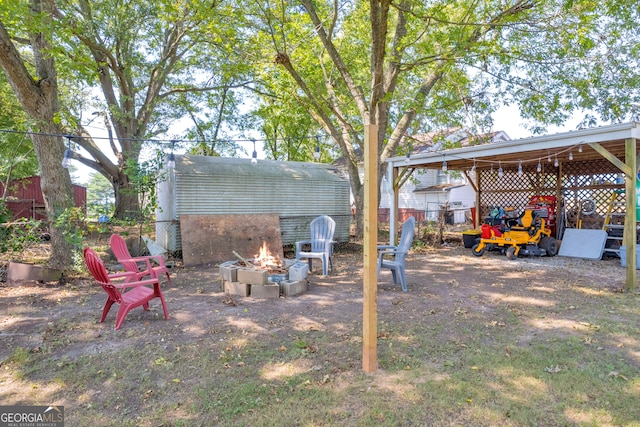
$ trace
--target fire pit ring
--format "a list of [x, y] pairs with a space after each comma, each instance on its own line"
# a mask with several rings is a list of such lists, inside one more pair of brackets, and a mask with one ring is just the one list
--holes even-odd
[[269, 282], [278, 283], [282, 282], [284, 280], [288, 280], [289, 276], [288, 272], [284, 273], [279, 273], [269, 274], [268, 276], [268, 280]]
[[[284, 296], [289, 296], [298, 294], [307, 290], [307, 284], [308, 264], [294, 260], [285, 260], [282, 266], [272, 269], [265, 267], [252, 266], [247, 266], [236, 260], [223, 262], [219, 267], [219, 272], [223, 282], [223, 290], [229, 294], [255, 297], [262, 292], [263, 287], [276, 286]], [[253, 260], [247, 260], [251, 265]], [[278, 297], [277, 293], [272, 297]]]

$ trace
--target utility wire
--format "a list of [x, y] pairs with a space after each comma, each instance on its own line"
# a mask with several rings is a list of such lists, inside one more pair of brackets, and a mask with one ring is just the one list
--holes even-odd
[[[144, 142], [165, 143], [169, 144], [182, 143], [197, 143], [202, 142], [209, 143], [209, 141], [182, 139], [170, 138], [172, 139], [152, 138], [115, 138], [120, 141]], [[217, 140], [218, 141], [239, 142], [237, 143], [252, 142], [279, 141], [285, 141], [293, 139], [298, 140], [314, 140], [318, 138], [315, 136], [304, 136], [306, 137], [286, 138], [248, 138], [238, 139], [228, 138]], [[59, 134], [25, 131], [21, 131], [5, 129], [0, 129], [0, 133], [5, 133], [29, 135], [38, 135], [56, 137], [61, 137], [73, 139], [86, 137], [70, 134]], [[91, 136], [90, 139], [96, 140], [100, 139], [109, 140], [109, 137], [97, 137]]]

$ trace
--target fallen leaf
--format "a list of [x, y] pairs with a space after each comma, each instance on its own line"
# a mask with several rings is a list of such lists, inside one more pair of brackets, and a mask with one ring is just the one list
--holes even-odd
[[615, 378], [620, 378], [626, 381], [628, 381], [628, 378], [616, 371], [610, 371], [608, 375]]
[[389, 333], [385, 331], [381, 331], [378, 335], [378, 338], [381, 339], [387, 339], [391, 336], [390, 335]]
[[558, 365], [555, 365], [555, 367], [546, 367], [545, 370], [546, 372], [551, 373], [557, 373], [561, 371], [561, 367], [560, 369]]
[[226, 294], [222, 301], [223, 304], [232, 306], [236, 306], [236, 304], [232, 297], [228, 294]]

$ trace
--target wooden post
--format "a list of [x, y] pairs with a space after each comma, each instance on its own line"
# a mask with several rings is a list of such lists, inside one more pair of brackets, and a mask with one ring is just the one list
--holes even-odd
[[474, 228], [480, 228], [481, 224], [482, 224], [481, 219], [481, 195], [482, 197], [481, 190], [482, 186], [481, 185], [481, 170], [476, 169], [476, 186], [477, 186], [475, 202], [475, 209], [476, 207], [475, 217]]
[[377, 368], [377, 246], [378, 226], [377, 222], [378, 204], [378, 158], [377, 125], [366, 125], [364, 135], [364, 216], [363, 220], [364, 232], [363, 305], [363, 371], [368, 372], [374, 372]]
[[637, 276], [636, 267], [636, 243], [637, 239], [636, 222], [636, 204], [637, 200], [636, 187], [636, 182], [638, 175], [636, 155], [636, 142], [635, 138], [625, 139], [625, 150], [626, 164], [633, 172], [630, 177], [627, 175], [625, 180], [626, 188], [626, 215], [624, 229], [624, 244], [626, 247], [626, 284], [625, 289], [630, 290], [635, 289]]
[[637, 237], [636, 220], [636, 206], [637, 202], [636, 185], [636, 181], [640, 173], [637, 168], [638, 163], [637, 150], [637, 140], [634, 138], [629, 138], [625, 140], [625, 163], [621, 161], [598, 143], [589, 143], [589, 146], [599, 153], [606, 159], [618, 167], [625, 175], [625, 196], [626, 212], [623, 236], [623, 243], [626, 249], [626, 289], [630, 290], [635, 289], [637, 276], [636, 265], [636, 241]]

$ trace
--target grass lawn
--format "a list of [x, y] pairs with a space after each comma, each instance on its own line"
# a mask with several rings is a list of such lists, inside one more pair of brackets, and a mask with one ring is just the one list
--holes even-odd
[[352, 251], [336, 253], [333, 272], [324, 278], [316, 268], [310, 276], [307, 293], [271, 300], [224, 296], [215, 267], [174, 268], [172, 288], [162, 282], [171, 319], [165, 322], [159, 302], [154, 300], [148, 313], [139, 308], [130, 312], [120, 330], [114, 331], [115, 309], [103, 324], [98, 322], [106, 294], [87, 277], [79, 277], [65, 284], [16, 287], [0, 286], [0, 401], [2, 405], [65, 405], [66, 426], [584, 426], [640, 426], [640, 292], [623, 290], [625, 273], [618, 260], [593, 261], [563, 258], [526, 258], [510, 261], [497, 252], [478, 258], [459, 246], [413, 252], [408, 260], [408, 293], [393, 285], [388, 271], [381, 274], [378, 295], [378, 371], [365, 374], [362, 369], [362, 254]]

